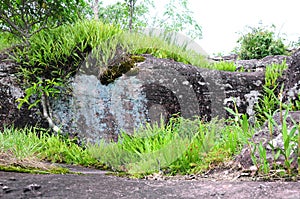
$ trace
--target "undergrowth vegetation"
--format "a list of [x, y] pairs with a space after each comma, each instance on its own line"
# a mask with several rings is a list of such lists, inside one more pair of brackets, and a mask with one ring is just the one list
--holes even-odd
[[[63, 163], [88, 166], [93, 166], [112, 169], [113, 171], [124, 172], [140, 177], [146, 174], [160, 171], [170, 175], [179, 174], [185, 174], [201, 172], [231, 159], [241, 148], [246, 138], [240, 126], [236, 125], [227, 126], [224, 121], [215, 119], [209, 123], [203, 123], [200, 119], [188, 120], [181, 118], [171, 119], [171, 122], [165, 125], [148, 125], [136, 131], [134, 135], [129, 135], [123, 132], [120, 141], [116, 143], [109, 143], [103, 142], [96, 144], [89, 143], [83, 147], [79, 146], [73, 141], [62, 136], [50, 134], [46, 131], [33, 128], [18, 129], [10, 128], [6, 128], [0, 135], [0, 153], [12, 153], [20, 161], [33, 157], [43, 161], [49, 161], [55, 163]], [[0, 160], [0, 165], [4, 164]]]
[[[17, 61], [27, 66], [27, 70], [33, 71], [31, 73], [39, 77], [52, 78], [58, 76], [66, 75], [77, 67], [89, 53], [96, 57], [100, 67], [106, 67], [110, 59], [112, 59], [119, 47], [126, 52], [133, 54], [138, 54], [147, 53], [152, 54], [161, 58], [169, 58], [198, 66], [204, 63], [204, 59], [201, 55], [185, 50], [180, 47], [166, 41], [160, 38], [147, 36], [139, 33], [129, 33], [111, 25], [105, 24], [99, 21], [80, 21], [71, 25], [64, 25], [54, 29], [48, 30], [44, 30], [30, 38], [30, 47], [27, 48], [17, 49]], [[23, 73], [28, 71], [22, 71]]]
[[207, 68], [214, 69], [225, 71], [229, 71], [233, 72], [236, 71], [236, 67], [237, 68], [234, 62], [223, 61], [219, 61], [221, 62], [217, 62], [212, 64]]
[[281, 103], [282, 99], [284, 85], [280, 82], [280, 78], [282, 77], [283, 73], [287, 68], [286, 61], [284, 61], [280, 64], [273, 64], [266, 66], [265, 77], [265, 82], [263, 86], [263, 92], [259, 102], [256, 107], [256, 116], [258, 120], [259, 123], [262, 123], [267, 120], [267, 117], [274, 114], [275, 111], [280, 108]]

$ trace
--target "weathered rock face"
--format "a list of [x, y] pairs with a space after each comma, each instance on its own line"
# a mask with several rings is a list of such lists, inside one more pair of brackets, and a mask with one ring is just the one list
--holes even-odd
[[268, 56], [259, 60], [255, 59], [249, 60], [236, 60], [234, 61], [237, 66], [237, 70], [243, 69], [246, 71], [256, 71], [263, 70], [265, 69], [267, 65], [278, 64], [280, 64], [284, 62], [285, 61], [288, 67], [290, 66], [292, 61], [292, 57], [288, 56], [278, 55], [274, 55], [276, 56]]
[[[271, 132], [268, 122], [265, 123], [262, 128], [255, 133], [251, 140], [257, 145], [261, 142], [263, 146], [266, 150], [267, 160], [270, 166], [274, 163], [283, 167], [285, 166], [284, 162], [285, 160], [283, 155], [280, 155], [278, 159], [274, 160], [274, 155], [279, 149], [284, 150], [284, 141], [282, 135], [282, 123], [280, 113], [278, 113], [273, 116], [274, 121], [277, 125], [273, 126], [274, 129]], [[284, 96], [285, 100], [290, 101], [299, 100], [300, 90], [300, 48], [291, 56], [289, 63], [289, 67], [285, 74], [284, 82], [285, 86]], [[239, 165], [244, 169], [248, 169], [252, 166], [254, 166], [251, 157], [251, 151], [254, 151], [254, 147], [249, 148], [249, 146], [244, 146], [241, 153], [236, 157], [235, 162]], [[289, 111], [286, 121], [288, 128], [288, 133], [290, 133], [291, 129], [299, 126], [300, 120], [300, 111]], [[298, 161], [297, 143], [292, 142], [289, 144], [294, 146], [291, 152], [290, 160], [293, 159], [291, 163], [291, 168], [298, 168]], [[254, 156], [256, 157], [258, 162], [260, 162], [260, 159], [258, 151], [255, 151]], [[273, 152], [269, 144], [270, 143], [276, 148]], [[295, 133], [295, 135], [298, 135], [299, 127]], [[281, 114], [284, 115], [285, 111]]]
[[224, 107], [225, 106], [233, 108], [233, 102], [235, 102], [239, 110], [250, 115], [254, 114], [253, 108], [258, 99], [259, 94], [261, 93], [265, 75], [261, 72], [246, 73], [217, 71], [213, 70], [203, 69], [189, 65], [182, 64], [168, 59], [159, 59], [149, 55], [144, 55], [147, 59], [143, 62], [138, 64], [138, 70], [134, 72], [130, 71], [107, 86], [101, 84], [97, 78], [98, 72], [92, 68], [91, 71], [96, 71], [95, 74], [81, 70], [82, 72], [76, 75], [72, 84], [73, 95], [62, 98], [61, 101], [54, 103], [53, 110], [57, 124], [61, 124], [66, 132], [78, 132], [90, 141], [94, 141], [102, 139], [111, 139], [116, 140], [117, 136], [121, 130], [131, 133], [135, 129], [148, 122], [159, 122], [161, 118], [167, 121], [173, 114], [178, 114], [186, 118], [192, 118], [199, 115], [203, 120], [209, 120], [213, 117], [228, 117]]
[[13, 125], [16, 127], [23, 127], [27, 125], [32, 126], [39, 124], [44, 123], [41, 117], [37, 114], [39, 110], [35, 109], [28, 110], [28, 106], [24, 105], [20, 110], [17, 108], [18, 104], [16, 101], [19, 98], [24, 96], [24, 92], [22, 88], [15, 75], [16, 71], [16, 64], [9, 60], [7, 54], [0, 54], [0, 125], [0, 131], [2, 131], [5, 126], [9, 126]]

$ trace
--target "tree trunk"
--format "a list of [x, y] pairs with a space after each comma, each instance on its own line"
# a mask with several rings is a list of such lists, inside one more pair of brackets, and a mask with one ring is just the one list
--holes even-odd
[[94, 19], [97, 20], [99, 20], [99, 5], [98, 7], [99, 3], [99, 0], [94, 0], [94, 2], [92, 6], [94, 15]]

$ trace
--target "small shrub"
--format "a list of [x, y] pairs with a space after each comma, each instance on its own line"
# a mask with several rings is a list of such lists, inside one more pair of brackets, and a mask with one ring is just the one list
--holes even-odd
[[249, 59], [259, 59], [265, 57], [269, 55], [283, 55], [287, 54], [287, 49], [283, 42], [284, 40], [285, 39], [279, 37], [277, 38], [274, 31], [275, 27], [276, 26], [272, 25], [271, 28], [261, 27], [263, 26], [255, 27], [247, 27], [251, 30], [248, 33], [244, 34], [239, 38], [237, 42], [239, 45], [237, 52], [238, 55], [240, 59], [248, 60]]

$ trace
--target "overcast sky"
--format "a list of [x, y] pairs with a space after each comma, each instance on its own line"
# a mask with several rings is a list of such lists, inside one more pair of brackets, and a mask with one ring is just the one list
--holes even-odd
[[287, 0], [283, 1], [273, 0], [220, 0], [189, 0], [191, 10], [194, 12], [194, 16], [203, 29], [203, 39], [198, 42], [209, 54], [222, 52], [224, 53], [228, 53], [236, 46], [236, 42], [239, 37], [238, 32], [243, 32], [246, 25], [257, 26], [261, 20], [264, 25], [268, 25], [275, 24], [277, 32], [285, 33], [288, 40], [297, 41], [300, 36], [300, 22], [299, 1], [295, 0]]
[[[270, 25], [275, 24], [277, 32], [284, 33], [289, 41], [297, 41], [300, 36], [300, 13], [299, 9], [300, 1], [294, 0], [287, 0], [283, 1], [273, 0], [199, 0], [189, 0], [189, 8], [194, 12], [193, 16], [202, 28], [203, 34], [203, 39], [196, 42], [210, 55], [221, 53], [226, 54], [230, 53], [237, 44], [236, 42], [240, 35], [237, 33], [245, 31], [245, 25], [258, 26], [260, 20], [265, 25]], [[154, 0], [157, 10], [163, 7], [164, 2], [168, 2], [169, 1]], [[105, 3], [110, 2], [108, 3], [116, 2], [116, 0], [104, 0]]]

